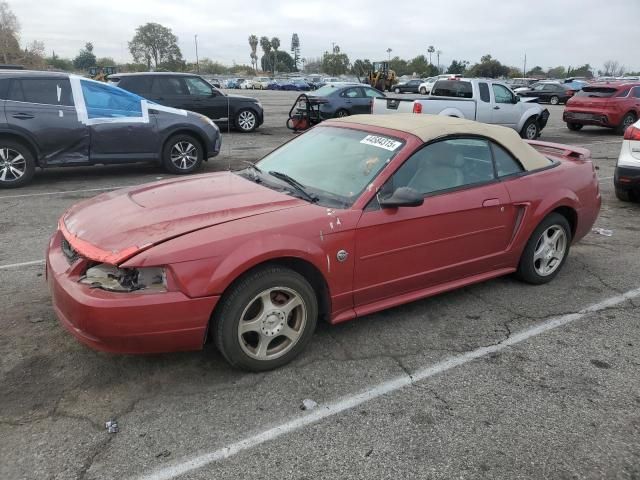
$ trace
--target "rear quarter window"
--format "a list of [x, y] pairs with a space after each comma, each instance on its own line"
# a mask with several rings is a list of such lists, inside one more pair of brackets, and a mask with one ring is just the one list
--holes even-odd
[[11, 100], [39, 104], [62, 106], [74, 106], [70, 83], [67, 78], [48, 79], [32, 78], [24, 78], [22, 79], [13, 79], [9, 88], [8, 98]]
[[0, 79], [0, 100], [3, 100], [7, 98], [8, 89], [9, 85], [9, 79]]

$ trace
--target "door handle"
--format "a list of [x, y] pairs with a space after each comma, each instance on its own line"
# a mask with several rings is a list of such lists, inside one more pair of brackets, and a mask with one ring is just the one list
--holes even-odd
[[494, 110], [498, 110], [501, 108], [498, 106], [494, 106], [493, 108]]
[[17, 113], [13, 115], [12, 114], [13, 118], [20, 119], [31, 119], [35, 118], [35, 116], [31, 114], [23, 113]]
[[487, 199], [483, 201], [482, 206], [484, 207], [488, 207], [499, 206], [500, 204], [500, 200], [496, 198], [492, 198], [494, 199]]

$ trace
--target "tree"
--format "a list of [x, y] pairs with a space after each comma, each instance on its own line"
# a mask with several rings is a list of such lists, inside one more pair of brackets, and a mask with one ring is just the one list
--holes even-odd
[[278, 37], [273, 37], [271, 40], [271, 46], [274, 52], [273, 58], [274, 56], [273, 71], [275, 75], [277, 68], [278, 61], [277, 63], [278, 57], [278, 49], [280, 45], [280, 41]]
[[465, 60], [457, 60], [453, 59], [451, 63], [447, 70], [447, 73], [454, 74], [464, 74], [469, 64], [469, 62]]
[[593, 69], [590, 64], [586, 64], [577, 68], [568, 67], [567, 71], [567, 77], [578, 77], [593, 78]]
[[349, 60], [347, 55], [343, 53], [340, 53], [340, 49], [338, 45], [335, 45], [333, 49], [333, 53], [325, 52], [325, 53], [322, 59], [322, 70], [330, 75], [340, 75], [346, 73], [349, 68]]
[[559, 67], [550, 68], [547, 73], [548, 78], [565, 78], [566, 76], [566, 69], [562, 66], [557, 66]]
[[0, 1], [0, 58], [3, 63], [7, 64], [15, 62], [21, 57], [21, 52], [19, 42], [19, 36], [20, 26], [17, 18], [10, 9], [7, 1]]
[[624, 65], [620, 65], [618, 61], [612, 60], [608, 60], [603, 63], [603, 69], [598, 72], [603, 76], [611, 76], [615, 77], [622, 76], [624, 73], [625, 69]]
[[178, 39], [169, 28], [156, 23], [148, 23], [137, 28], [136, 33], [132, 40], [128, 43], [131, 54], [135, 62], [143, 62], [147, 64], [148, 70], [151, 70], [152, 61], [155, 68], [162, 64], [171, 66], [177, 64], [183, 63], [182, 59], [182, 55], [177, 43]]
[[525, 74], [526, 76], [533, 77], [544, 77], [545, 73], [541, 66], [535, 66]]
[[313, 74], [322, 73], [322, 58], [304, 58], [305, 70], [308, 73]]
[[224, 74], [228, 72], [228, 68], [220, 63], [212, 60], [208, 58], [204, 58], [199, 60], [200, 72], [207, 74]]
[[291, 41], [291, 54], [292, 54], [296, 70], [298, 69], [298, 65], [300, 61], [300, 42], [299, 37], [297, 33], [293, 33]]
[[269, 58], [270, 54], [272, 48], [270, 40], [266, 36], [262, 36], [259, 41], [261, 47], [263, 52], [263, 56], [261, 61], [262, 71], [272, 71], [272, 59]]
[[468, 69], [467, 75], [475, 77], [486, 77], [490, 78], [505, 77], [509, 75], [509, 67], [502, 64], [497, 60], [493, 59], [491, 55], [487, 54], [482, 57], [480, 63], [477, 63]]
[[101, 57], [96, 60], [96, 65], [101, 66], [113, 66], [117, 65], [117, 62], [111, 57]]
[[373, 69], [371, 61], [368, 59], [360, 60], [362, 59], [358, 59], [353, 62], [351, 69], [351, 73], [359, 78], [362, 77], [366, 77], [369, 71]]
[[432, 64], [432, 54], [436, 51], [434, 46], [432, 45], [428, 47], [427, 51], [429, 55], [429, 64]]
[[45, 58], [45, 61], [47, 65], [56, 70], [69, 71], [73, 70], [73, 64], [71, 60], [59, 57], [55, 54], [54, 50], [51, 57]]
[[261, 66], [264, 71], [268, 71], [269, 67], [271, 66], [268, 62], [275, 59], [277, 67], [279, 72], [284, 73], [288, 73], [296, 71], [296, 69], [293, 57], [287, 52], [279, 50], [273, 52], [268, 56], [266, 55], [262, 57], [261, 62]]
[[389, 63], [389, 68], [394, 71], [400, 76], [405, 75], [412, 73], [409, 70], [407, 61], [402, 59], [398, 56], [394, 56]]
[[257, 36], [253, 34], [249, 36], [248, 40], [251, 50], [250, 56], [252, 65], [255, 71], [256, 69], [257, 71], [257, 48], [259, 41]]
[[84, 48], [80, 50], [79, 54], [73, 59], [73, 64], [76, 69], [81, 70], [86, 70], [96, 65], [96, 57], [93, 52], [93, 45], [91, 42], [87, 42]]

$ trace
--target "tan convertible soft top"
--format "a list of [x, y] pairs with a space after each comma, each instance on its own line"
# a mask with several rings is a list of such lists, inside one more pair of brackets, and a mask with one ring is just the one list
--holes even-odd
[[385, 115], [357, 115], [331, 120], [330, 124], [353, 124], [368, 125], [396, 130], [412, 134], [427, 142], [449, 135], [477, 135], [487, 137], [494, 140], [512, 153], [521, 163], [526, 170], [530, 171], [550, 166], [550, 160], [541, 154], [520, 138], [517, 132], [510, 128], [482, 123], [453, 117], [423, 114], [401, 113]]

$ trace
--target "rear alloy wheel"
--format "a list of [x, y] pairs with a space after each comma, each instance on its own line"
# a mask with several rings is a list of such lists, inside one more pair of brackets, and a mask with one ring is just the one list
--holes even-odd
[[183, 134], [172, 137], [166, 144], [163, 151], [163, 163], [164, 167], [168, 172], [176, 174], [187, 174], [192, 173], [201, 167], [204, 155], [200, 142], [190, 135]]
[[340, 109], [335, 113], [335, 117], [338, 118], [340, 118], [349, 116], [349, 112], [345, 109]]
[[554, 95], [550, 97], [550, 104], [553, 105], [557, 105], [561, 102], [560, 101], [559, 97]]
[[399, 88], [397, 88], [393, 91], [397, 94], [400, 94], [401, 92]]
[[421, 89], [420, 87], [420, 94], [425, 95], [427, 94], [426, 88], [422, 87]]
[[243, 133], [247, 133], [251, 132], [257, 128], [257, 115], [253, 110], [249, 109], [241, 109], [237, 114], [235, 120], [235, 126], [239, 131]]
[[534, 140], [540, 135], [540, 131], [539, 127], [535, 118], [530, 118], [523, 127], [521, 131], [521, 138], [529, 140]]
[[569, 122], [566, 124], [568, 129], [572, 131], [580, 131], [583, 127], [584, 125], [582, 124], [570, 122]]
[[31, 153], [25, 146], [20, 143], [8, 140], [0, 140], [0, 188], [14, 188], [22, 186], [29, 182], [32, 178], [35, 172], [35, 162]]
[[316, 325], [318, 313], [317, 299], [314, 290], [304, 277], [292, 270], [277, 266], [271, 266], [251, 272], [229, 289], [216, 309], [213, 320], [216, 346], [231, 365], [250, 371], [264, 371], [279, 367], [289, 362], [301, 352], [311, 339]]
[[636, 117], [634, 113], [630, 112], [626, 114], [625, 115], [616, 130], [617, 133], [623, 135], [628, 127], [635, 123], [636, 121]]
[[566, 260], [569, 252], [571, 240], [571, 230], [567, 218], [557, 213], [552, 213], [543, 220], [530, 237], [521, 257], [516, 275], [523, 281], [533, 284], [542, 284], [551, 281], [558, 273]]

